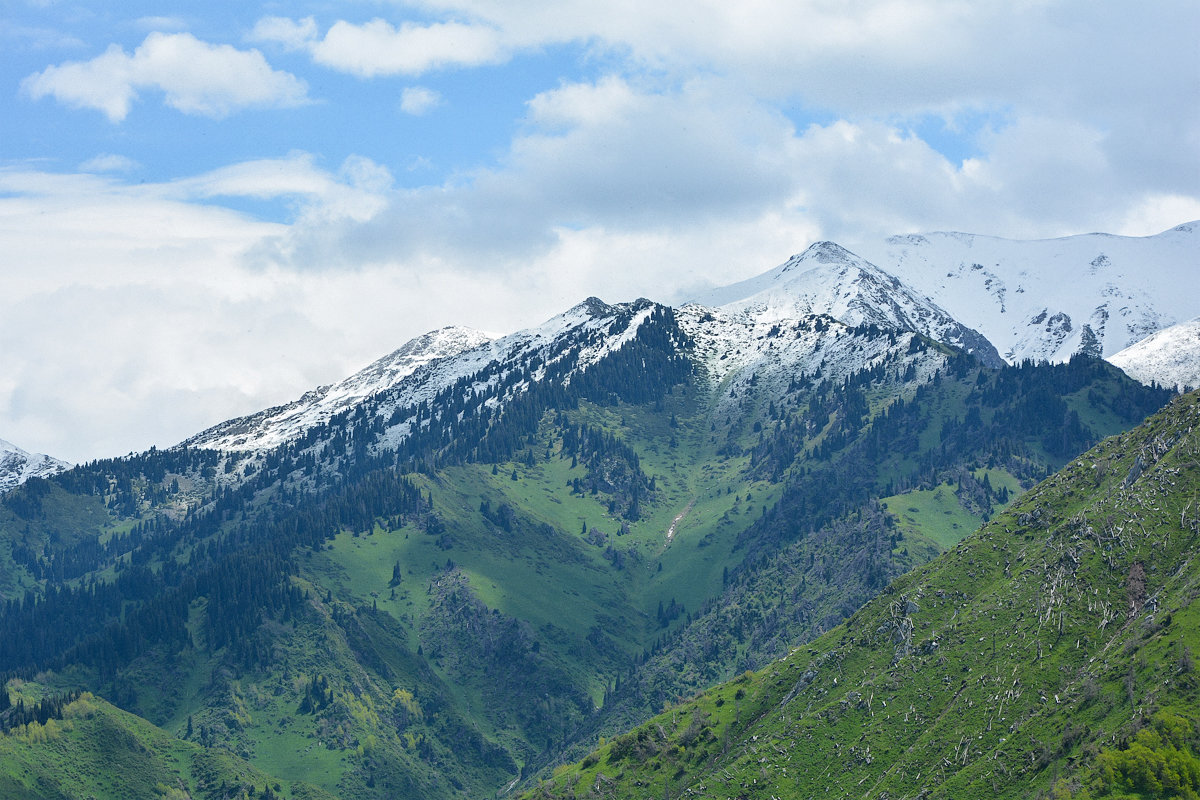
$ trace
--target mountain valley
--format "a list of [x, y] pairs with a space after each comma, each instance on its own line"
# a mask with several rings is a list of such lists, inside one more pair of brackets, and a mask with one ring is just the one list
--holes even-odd
[[572, 767], [561, 769], [525, 797], [1044, 797], [1191, 797], [1200, 781], [1200, 687], [1193, 658], [1200, 641], [1200, 579], [1194, 566], [1200, 534], [1195, 502], [1200, 395], [1181, 397], [1137, 430], [1102, 442], [940, 558], [897, 580], [833, 630], [764, 667], [669, 707], [650, 721], [600, 745]]
[[[676, 308], [645, 300], [610, 305], [593, 297], [538, 327], [502, 337], [451, 327], [418, 338], [342, 382], [308, 392], [293, 403], [216, 425], [175, 446], [29, 478], [0, 497], [0, 671], [7, 679], [0, 725], [14, 754], [0, 762], [0, 783], [40, 797], [129, 796], [79, 779], [52, 786], [31, 764], [39, 747], [99, 748], [93, 723], [181, 740], [163, 759], [189, 760], [175, 787], [157, 777], [141, 796], [236, 797], [238, 792], [315, 797], [661, 796], [722, 785], [715, 797], [827, 792], [901, 797], [935, 785], [949, 797], [964, 787], [1052, 788], [1047, 769], [1059, 763], [1067, 791], [1088, 785], [1107, 736], [1137, 736], [1114, 722], [1120, 710], [1089, 699], [1084, 732], [1068, 748], [1044, 749], [1063, 718], [1028, 707], [1038, 689], [1056, 706], [1082, 703], [1085, 682], [1114, 687], [1132, 669], [1134, 710], [1149, 731], [1195, 718], [1193, 682], [1150, 693], [1167, 675], [1137, 654], [1140, 645], [1182, 660], [1196, 574], [1191, 564], [1195, 396], [1177, 400], [1148, 428], [1124, 434], [1170, 401], [1160, 370], [1131, 377], [1099, 358], [1187, 317], [1186, 297], [1112, 286], [1105, 327], [1035, 282], [1031, 255], [1017, 266], [1046, 305], [1046, 319], [1009, 330], [1000, 323], [1029, 309], [1009, 299], [973, 319], [962, 313], [972, 269], [940, 288], [915, 281], [967, 245], [956, 239], [933, 254], [917, 240], [893, 241], [913, 275], [882, 269], [832, 243], [818, 243], [773, 271]], [[941, 722], [947, 691], [974, 657], [964, 650], [982, 619], [995, 617], [1008, 672], [1025, 688], [1010, 719], [1033, 719], [1008, 748], [1002, 778], [974, 766], [1001, 745], [989, 720], [985, 746], [945, 748], [958, 730], [934, 726], [926, 744], [892, 752], [918, 722]], [[1118, 592], [1137, 563], [1178, 621], [1146, 633], [1148, 590], [1132, 612], [1113, 599], [1087, 600], [1082, 575]], [[845, 766], [806, 783], [794, 774], [819, 761], [770, 762], [754, 735], [772, 742], [830, 740], [838, 753], [805, 744], [805, 757]], [[1168, 275], [1195, 265], [1190, 226], [1148, 243]], [[1088, 624], [1107, 613], [1114, 638], [1091, 637], [1075, 656], [1054, 637]], [[995, 667], [984, 699], [958, 687], [952, 697], [990, 710], [1001, 693]], [[1123, 270], [1136, 246], [1119, 240], [1104, 245]], [[1089, 672], [1079, 659], [1101, 647], [1112, 665]], [[956, 765], [932, 781], [922, 767], [946, 756]], [[1018, 282], [990, 259], [991, 288]], [[1061, 309], [1068, 336], [1042, 336]], [[1105, 522], [1132, 505], [1145, 508], [1135, 521]], [[912, 721], [896, 722], [908, 681]]]

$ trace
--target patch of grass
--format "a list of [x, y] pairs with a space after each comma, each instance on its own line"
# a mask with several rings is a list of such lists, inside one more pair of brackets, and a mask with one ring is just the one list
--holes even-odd
[[955, 488], [953, 484], [945, 483], [932, 490], [918, 490], [882, 499], [897, 521], [898, 527], [908, 535], [922, 536], [935, 542], [944, 550], [956, 544], [977, 528], [983, 518], [964, 510], [954, 494]]
[[285, 798], [333, 798], [314, 787], [282, 782], [226, 752], [209, 750], [173, 737], [140, 718], [118, 709], [87, 693], [66, 707], [63, 719], [22, 726], [0, 736], [0, 794], [7, 797], [58, 798], [92, 797], [98, 800], [160, 800], [173, 797], [208, 796], [222, 784], [260, 791], [268, 786], [279, 786], [278, 794]]

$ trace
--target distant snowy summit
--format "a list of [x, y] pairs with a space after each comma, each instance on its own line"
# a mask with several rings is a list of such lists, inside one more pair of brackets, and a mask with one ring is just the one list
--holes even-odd
[[1200, 316], [1157, 332], [1107, 359], [1131, 377], [1146, 384], [1155, 383], [1182, 391], [1186, 389], [1200, 387]]
[[994, 346], [982, 335], [961, 322], [931, 300], [918, 294], [895, 277], [833, 242], [818, 242], [774, 269], [756, 277], [708, 292], [694, 300], [701, 305], [719, 308], [726, 313], [746, 315], [758, 322], [772, 323], [824, 315], [850, 326], [874, 325], [885, 329], [916, 332], [971, 353], [986, 364], [997, 366], [1002, 362]]
[[958, 233], [936, 233], [892, 237], [877, 246], [865, 246], [863, 256], [950, 313], [955, 319], [985, 335], [1009, 364], [1028, 359], [1062, 362], [1081, 351], [1108, 358], [1154, 333], [1200, 314], [1200, 223], [1189, 223], [1150, 237], [1125, 237], [1099, 233], [1044, 240], [1024, 241]]
[[0, 438], [0, 493], [5, 492], [33, 477], [47, 477], [70, 468], [70, 464], [43, 454], [30, 453]]

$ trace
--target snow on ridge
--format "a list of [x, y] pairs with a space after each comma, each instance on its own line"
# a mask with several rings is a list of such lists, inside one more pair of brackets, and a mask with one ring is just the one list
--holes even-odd
[[1152, 236], [1132, 237], [1098, 233], [1025, 241], [973, 234], [942, 232], [897, 236], [859, 247], [866, 257], [917, 290], [965, 324], [987, 337], [1010, 364], [1026, 359], [1064, 361], [1081, 350], [1108, 357], [1155, 332], [1200, 312], [1197, 270], [1200, 259], [1200, 223], [1187, 223]]
[[[485, 391], [510, 369], [518, 369], [535, 360], [543, 361], [530, 378], [540, 380], [547, 365], [565, 356], [569, 348], [558, 345], [567, 336], [578, 346], [578, 367], [584, 370], [631, 339], [656, 306], [645, 299], [613, 307], [593, 297], [537, 326], [500, 337], [465, 328], [445, 328], [422, 335], [341, 382], [313, 390], [292, 403], [222, 423], [183, 442], [188, 446], [235, 451], [266, 451], [296, 439], [309, 430], [374, 398], [378, 415], [389, 415], [393, 410], [427, 401], [464, 378], [486, 371], [494, 362], [498, 369], [488, 379], [474, 384], [472, 390]], [[409, 434], [408, 422], [388, 427], [380, 441], [382, 447], [393, 446]], [[630, 323], [616, 335], [608, 332], [616, 315], [630, 313]]]
[[183, 445], [223, 450], [269, 450], [297, 437], [310, 428], [328, 421], [337, 414], [354, 407], [372, 395], [391, 388], [432, 363], [485, 345], [495, 339], [494, 335], [463, 327], [452, 326], [439, 329], [419, 336], [340, 382], [312, 389], [293, 402], [219, 424], [186, 440]]
[[1200, 387], [1200, 316], [1157, 332], [1106, 359], [1131, 377], [1145, 384], [1157, 383], [1162, 386], [1173, 387], [1180, 391]]
[[835, 243], [824, 241], [815, 244], [776, 268], [756, 277], [708, 292], [695, 301], [700, 304], [717, 307], [728, 313], [743, 313], [760, 321], [772, 323], [798, 320], [815, 315], [827, 315], [849, 326], [873, 324], [883, 328], [914, 331], [973, 353], [987, 364], [999, 365], [1000, 356], [982, 335], [966, 326], [931, 300], [918, 294], [893, 275]]
[[70, 468], [70, 464], [44, 454], [30, 453], [5, 440], [0, 439], [0, 493], [5, 492], [33, 477], [47, 477]]
[[[533, 363], [540, 363], [530, 374], [530, 383], [543, 380], [547, 367], [574, 353], [576, 368], [582, 372], [632, 339], [657, 306], [649, 301], [640, 300], [625, 304], [611, 305], [592, 297], [535, 327], [515, 332], [452, 358], [440, 361], [392, 389], [374, 411], [377, 416], [386, 416], [395, 410], [431, 400], [441, 392], [463, 379], [478, 376], [465, 391], [489, 394], [514, 370], [523, 370]], [[383, 449], [394, 448], [411, 433], [413, 422], [411, 418], [387, 428], [376, 446]], [[492, 396], [485, 404], [494, 408], [529, 387], [527, 382], [511, 387], [505, 396]], [[628, 323], [615, 335], [609, 329], [624, 314], [630, 315]]]
[[757, 393], [770, 398], [783, 397], [793, 380], [841, 380], [865, 369], [869, 369], [886, 360], [892, 362], [896, 381], [911, 368], [910, 380], [919, 383], [928, 381], [947, 359], [940, 351], [921, 349], [909, 354], [914, 331], [893, 331], [889, 334], [863, 335], [861, 331], [828, 316], [817, 315], [778, 321], [720, 308], [709, 308], [690, 302], [675, 312], [680, 327], [694, 342], [694, 358], [702, 376], [716, 395], [716, 414], [743, 413], [741, 406]]

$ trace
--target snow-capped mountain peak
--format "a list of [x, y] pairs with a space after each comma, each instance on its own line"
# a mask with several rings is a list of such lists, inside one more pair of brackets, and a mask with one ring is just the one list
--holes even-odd
[[5, 440], [0, 439], [0, 493], [7, 491], [33, 477], [47, 477], [70, 468], [70, 464], [43, 454], [30, 453]]
[[986, 363], [998, 366], [1000, 359], [994, 348], [983, 336], [962, 324], [948, 313], [882, 269], [835, 243], [822, 240], [776, 268], [756, 277], [711, 291], [696, 299], [697, 304], [719, 308], [727, 313], [745, 313], [760, 322], [772, 323], [824, 315], [850, 326], [873, 325], [886, 329], [917, 332], [972, 353]]

